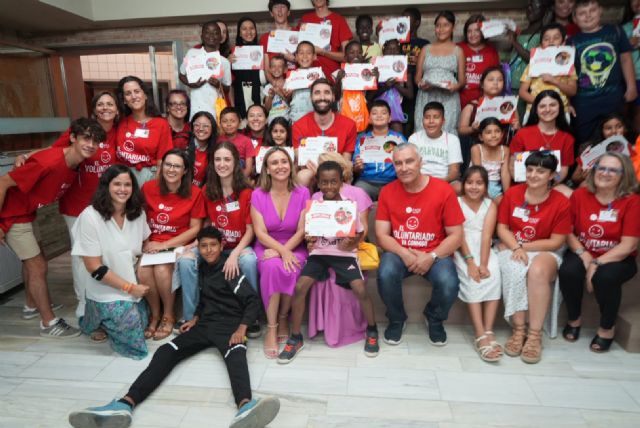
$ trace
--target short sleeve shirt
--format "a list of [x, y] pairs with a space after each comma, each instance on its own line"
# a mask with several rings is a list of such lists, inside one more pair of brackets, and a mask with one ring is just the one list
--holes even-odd
[[338, 153], [353, 153], [355, 149], [355, 142], [357, 134], [355, 122], [351, 119], [339, 113], [334, 113], [335, 117], [331, 126], [323, 131], [315, 121], [313, 112], [307, 114], [293, 124], [293, 128], [292, 132], [293, 138], [293, 147], [297, 149], [300, 145], [300, 141], [304, 138], [322, 136], [337, 137], [338, 141]]
[[145, 183], [142, 187], [142, 191], [146, 201], [146, 211], [147, 219], [151, 232], [150, 241], [162, 242], [167, 241], [181, 234], [189, 229], [191, 218], [202, 219], [206, 217], [206, 213], [203, 195], [200, 188], [192, 185], [191, 190], [191, 196], [188, 198], [183, 198], [177, 194], [171, 193], [165, 195], [161, 195], [160, 188], [158, 180], [152, 180]]
[[[342, 15], [332, 12], [326, 18], [321, 18], [313, 11], [303, 15], [300, 22], [303, 23], [313, 23], [317, 24], [324, 23], [328, 21], [331, 23], [332, 27], [330, 43], [330, 50], [333, 52], [340, 52], [342, 43], [352, 39], [353, 35], [346, 20]], [[339, 63], [324, 56], [317, 55], [317, 62], [320, 67], [321, 66], [324, 73], [329, 79], [332, 73], [340, 67]]]
[[241, 160], [245, 160], [249, 158], [255, 157], [254, 147], [250, 138], [243, 134], [239, 132], [233, 138], [229, 138], [223, 135], [218, 138], [218, 143], [225, 141], [229, 141], [238, 149]]
[[446, 237], [445, 227], [450, 227], [464, 224], [465, 219], [456, 195], [452, 187], [444, 181], [430, 176], [428, 185], [419, 192], [413, 193], [407, 192], [400, 181], [396, 180], [382, 188], [379, 196], [376, 220], [390, 222], [392, 235], [395, 240], [403, 247], [425, 252], [430, 252], [436, 249]]
[[537, 125], [533, 125], [522, 128], [518, 130], [511, 142], [510, 147], [511, 154], [527, 151], [544, 150], [559, 150], [561, 158], [559, 163], [563, 166], [569, 166], [575, 164], [574, 149], [574, 137], [570, 134], [564, 131], [558, 130], [555, 135], [551, 135], [543, 134]]
[[572, 224], [574, 225], [574, 233], [588, 252], [595, 257], [600, 256], [619, 244], [622, 237], [640, 237], [640, 196], [633, 194], [614, 200], [610, 205], [600, 203], [595, 196], [586, 188], [582, 187], [574, 191], [570, 199]]
[[498, 223], [508, 226], [509, 230], [514, 233], [517, 242], [525, 243], [550, 238], [552, 234], [568, 235], [571, 231], [571, 221], [569, 200], [559, 192], [552, 189], [547, 199], [540, 204], [534, 206], [528, 205], [525, 200], [526, 183], [510, 187], [505, 193], [500, 203], [498, 211]]
[[445, 132], [439, 137], [435, 139], [429, 138], [424, 130], [412, 134], [409, 138], [409, 142], [415, 144], [422, 159], [422, 165], [421, 170], [422, 174], [427, 174], [442, 179], [447, 178], [449, 165], [462, 163], [462, 158], [460, 142], [456, 135]]
[[208, 165], [208, 150], [202, 150], [196, 149], [193, 170], [193, 176], [192, 183], [198, 187], [202, 187], [204, 184], [204, 179], [205, 181]]
[[118, 124], [116, 143], [116, 155], [119, 162], [131, 167], [139, 168], [157, 166], [158, 161], [161, 160], [165, 153], [173, 148], [173, 142], [171, 136], [170, 128], [167, 121], [163, 118], [157, 117], [152, 118], [147, 122], [143, 124], [136, 121], [129, 115]]
[[[359, 178], [366, 181], [376, 183], [389, 183], [397, 178], [394, 166], [392, 162], [388, 162], [384, 163], [364, 163], [364, 168]], [[357, 136], [353, 158], [355, 163], [355, 157], [360, 155], [361, 149], [361, 145], [365, 142], [367, 138], [373, 138], [373, 134], [372, 131], [366, 131], [361, 133]], [[404, 135], [393, 130], [389, 130], [387, 135], [399, 138], [406, 142]]]
[[497, 51], [493, 45], [487, 42], [482, 49], [476, 50], [471, 47], [465, 42], [460, 42], [459, 44], [466, 58], [466, 82], [465, 86], [460, 93], [461, 109], [471, 101], [479, 99], [482, 93], [480, 86], [480, 80], [483, 73], [487, 68], [499, 65], [499, 56]]
[[214, 201], [209, 200], [206, 196], [206, 187], [203, 191], [207, 215], [211, 222], [212, 226], [216, 227], [223, 233], [226, 249], [231, 249], [235, 248], [246, 233], [246, 226], [252, 223], [250, 215], [250, 205], [252, 189], [245, 189], [241, 191], [239, 197], [235, 193], [225, 198]]

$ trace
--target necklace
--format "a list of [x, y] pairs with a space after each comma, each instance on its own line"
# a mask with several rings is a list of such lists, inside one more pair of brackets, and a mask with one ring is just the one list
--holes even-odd
[[556, 128], [550, 138], [549, 140], [545, 135], [549, 135], [542, 132], [542, 131], [538, 125], [538, 129], [541, 136], [544, 142], [544, 149], [551, 149], [551, 144], [554, 140], [557, 134], [558, 130]]

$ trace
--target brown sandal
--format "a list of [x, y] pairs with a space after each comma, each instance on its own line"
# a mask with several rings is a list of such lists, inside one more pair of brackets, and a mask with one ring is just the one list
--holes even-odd
[[147, 328], [144, 331], [144, 335], [145, 339], [152, 339], [154, 336], [157, 330], [158, 326], [158, 324], [160, 320], [157, 318], [150, 317]]
[[159, 326], [156, 332], [152, 338], [157, 341], [164, 339], [171, 335], [173, 331], [173, 327], [176, 321], [175, 318], [163, 317]]
[[538, 363], [541, 359], [542, 351], [542, 335], [541, 330], [532, 330], [530, 329], [528, 333], [527, 339], [520, 356], [522, 361], [529, 364], [534, 364]]
[[505, 344], [504, 351], [508, 356], [515, 357], [519, 356], [522, 352], [523, 347], [526, 339], [525, 328], [525, 324], [521, 325], [514, 325], [511, 336]]
[[90, 333], [90, 339], [92, 343], [102, 343], [106, 341], [108, 337], [106, 332], [101, 328], [99, 328]]

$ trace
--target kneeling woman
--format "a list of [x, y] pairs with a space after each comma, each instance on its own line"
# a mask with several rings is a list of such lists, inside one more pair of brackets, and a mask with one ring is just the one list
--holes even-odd
[[[142, 188], [146, 203], [146, 211], [152, 234], [142, 250], [148, 253], [155, 253], [168, 250], [191, 243], [201, 228], [206, 215], [204, 201], [201, 189], [192, 184], [192, 167], [185, 151], [178, 149], [172, 149], [165, 154], [161, 163], [161, 173], [157, 179], [145, 183]], [[173, 263], [162, 264], [140, 267], [138, 271], [141, 280], [150, 287], [147, 297], [151, 312], [149, 326], [145, 331], [145, 337], [161, 341], [172, 333], [175, 320], [173, 307], [175, 295], [172, 289]], [[160, 319], [161, 303], [163, 307], [163, 315]]]
[[140, 299], [150, 290], [148, 286], [137, 283], [135, 272], [136, 259], [142, 252], [143, 241], [149, 237], [150, 232], [143, 209], [143, 198], [134, 176], [127, 167], [119, 164], [110, 167], [101, 177], [91, 205], [82, 211], [72, 229], [74, 241], [72, 255], [82, 257], [86, 269], [78, 269], [78, 278], [86, 292], [86, 312], [79, 320], [80, 329], [95, 341], [108, 339], [116, 352], [129, 358], [142, 359], [148, 354], [143, 332], [148, 320], [148, 310], [145, 302]]
[[[514, 186], [507, 190], [499, 206], [497, 233], [500, 240], [499, 257], [502, 280], [505, 311], [505, 318], [512, 316], [513, 333], [505, 346], [505, 353], [510, 356], [519, 356], [525, 363], [536, 363], [540, 361], [542, 352], [542, 328], [550, 303], [552, 292], [552, 285], [556, 279], [558, 268], [562, 260], [560, 254], [567, 237], [571, 230], [568, 199], [552, 187], [558, 161], [550, 151], [535, 151], [525, 160], [526, 172], [526, 183]], [[525, 336], [525, 323], [527, 312], [529, 316], [529, 331]]]
[[621, 286], [636, 274], [636, 250], [640, 236], [640, 198], [635, 192], [637, 184], [633, 168], [628, 157], [611, 151], [602, 156], [588, 174], [585, 187], [578, 188], [571, 196], [571, 212], [573, 231], [568, 240], [570, 250], [565, 255], [559, 273], [560, 285], [568, 312], [569, 321], [563, 331], [563, 337], [572, 343], [578, 339], [581, 325], [581, 306], [585, 281], [588, 291], [594, 293], [600, 309], [600, 324], [596, 335], [591, 342], [590, 349], [595, 352], [606, 352], [610, 347], [615, 334], [614, 328], [621, 300]]

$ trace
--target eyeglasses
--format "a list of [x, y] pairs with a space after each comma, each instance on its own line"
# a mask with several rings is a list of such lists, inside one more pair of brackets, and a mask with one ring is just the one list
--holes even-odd
[[183, 165], [170, 163], [164, 162], [163, 165], [163, 167], [169, 170], [173, 169], [178, 170], [180, 170], [184, 168], [184, 166]]
[[595, 168], [596, 172], [603, 174], [609, 174], [620, 175], [624, 172], [622, 168], [618, 168], [601, 166], [598, 166]]
[[187, 103], [183, 102], [170, 102], [168, 103], [169, 107], [173, 107], [173, 108], [177, 107], [181, 108], [185, 108], [187, 107]]

